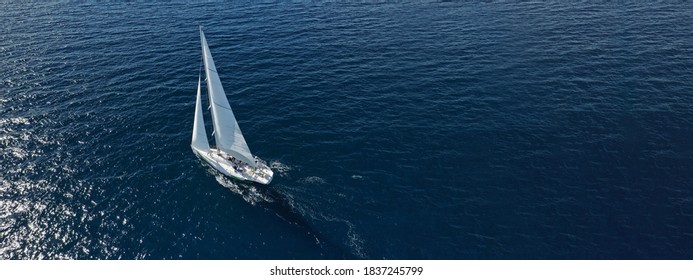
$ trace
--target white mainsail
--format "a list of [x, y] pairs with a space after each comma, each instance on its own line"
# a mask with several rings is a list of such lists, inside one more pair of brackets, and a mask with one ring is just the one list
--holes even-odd
[[202, 49], [205, 67], [206, 78], [214, 129], [214, 134], [217, 148], [222, 151], [254, 167], [257, 167], [255, 160], [249, 149], [230, 106], [223, 88], [203, 32], [200, 28], [200, 34], [202, 45]]
[[196, 149], [206, 152], [210, 149], [207, 137], [204, 123], [202, 107], [201, 102], [201, 82], [198, 76], [198, 83], [196, 103], [194, 123], [191, 146]]

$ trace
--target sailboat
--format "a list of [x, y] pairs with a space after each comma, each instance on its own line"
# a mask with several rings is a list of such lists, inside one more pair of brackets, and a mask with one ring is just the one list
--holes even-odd
[[213, 134], [216, 147], [210, 147], [205, 127], [201, 99], [201, 74], [198, 80], [197, 95], [191, 146], [195, 154], [214, 168], [225, 175], [244, 181], [251, 181], [263, 184], [269, 184], [273, 177], [273, 172], [264, 161], [251, 153], [230, 106], [223, 88], [204, 34], [200, 27], [200, 34], [207, 89], [213, 126]]

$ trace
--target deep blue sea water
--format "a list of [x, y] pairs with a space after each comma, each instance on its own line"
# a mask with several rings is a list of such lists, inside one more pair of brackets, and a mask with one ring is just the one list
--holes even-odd
[[[519, 2], [253, 3], [36, 3], [3, 2], [0, 17], [0, 259], [353, 259], [693, 259], [693, 4], [689, 1], [621, 2]], [[268, 186], [240, 183], [223, 178], [202, 165], [189, 148], [200, 59], [199, 25], [203, 26], [226, 92], [252, 152], [271, 163], [276, 179]]]

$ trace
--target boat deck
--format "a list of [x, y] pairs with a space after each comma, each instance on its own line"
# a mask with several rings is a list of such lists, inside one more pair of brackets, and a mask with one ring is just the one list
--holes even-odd
[[203, 151], [194, 149], [199, 156], [206, 161], [216, 169], [226, 175], [236, 178], [240, 180], [257, 182], [263, 184], [268, 184], [273, 179], [273, 171], [268, 167], [264, 161], [257, 159], [257, 167], [254, 167], [246, 163], [236, 159], [225, 153], [216, 149], [212, 148], [207, 151]]

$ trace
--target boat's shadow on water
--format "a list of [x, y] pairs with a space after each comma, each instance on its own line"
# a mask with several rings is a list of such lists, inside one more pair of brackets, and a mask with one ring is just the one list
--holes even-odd
[[288, 197], [275, 190], [270, 186], [265, 186], [254, 183], [246, 182], [235, 180], [225, 176], [210, 166], [206, 166], [208, 173], [214, 176], [219, 184], [237, 194], [241, 196], [244, 200], [252, 205], [261, 207], [276, 214], [282, 220], [306, 232], [309, 238], [314, 238], [316, 243], [325, 253], [325, 257], [331, 259], [358, 259], [359, 257], [355, 255], [348, 250], [333, 243], [328, 239], [319, 234], [296, 208]]

